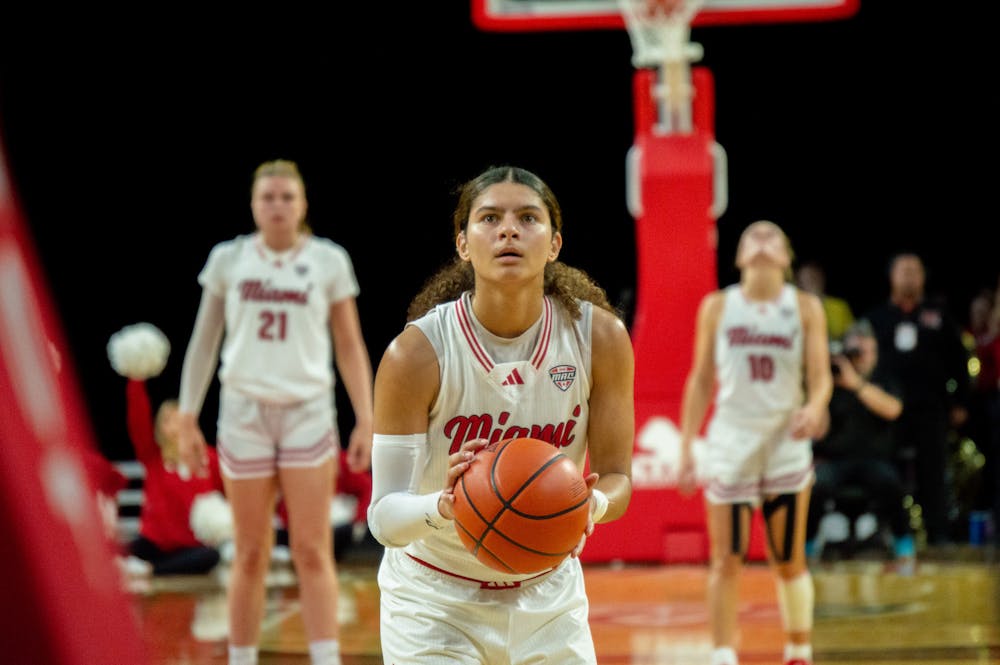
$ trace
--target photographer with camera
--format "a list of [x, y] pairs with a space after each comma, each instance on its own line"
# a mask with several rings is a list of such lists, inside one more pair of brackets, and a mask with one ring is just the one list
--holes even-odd
[[895, 445], [893, 423], [903, 411], [899, 381], [878, 365], [878, 344], [870, 323], [861, 319], [849, 328], [841, 344], [831, 343], [831, 360], [834, 379], [834, 390], [829, 407], [829, 427], [824, 437], [814, 442], [816, 481], [812, 491], [807, 534], [810, 540], [806, 550], [814, 553], [816, 532], [829, 500], [836, 501], [837, 494], [845, 486], [861, 487], [872, 500], [877, 517], [890, 526], [894, 540], [894, 552], [898, 565], [912, 567], [915, 545], [908, 514], [903, 505], [905, 491], [899, 471], [894, 462]]

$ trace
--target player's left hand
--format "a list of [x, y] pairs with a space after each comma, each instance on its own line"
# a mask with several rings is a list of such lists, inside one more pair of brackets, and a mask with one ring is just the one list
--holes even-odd
[[[571, 553], [570, 557], [578, 557], [582, 552], [585, 546], [588, 537], [593, 534], [595, 527], [592, 517], [592, 513], [588, 512], [588, 516], [587, 525], [583, 534], [579, 542]], [[590, 473], [585, 479], [589, 493], [589, 491], [593, 490], [600, 477], [598, 473]]]

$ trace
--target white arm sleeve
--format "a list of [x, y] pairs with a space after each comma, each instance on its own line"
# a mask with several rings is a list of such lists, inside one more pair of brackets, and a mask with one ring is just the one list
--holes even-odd
[[397, 435], [385, 435], [375, 434], [373, 438], [372, 457], [372, 498], [368, 510], [368, 524], [373, 536], [386, 547], [402, 547], [448, 525], [448, 521], [439, 514], [437, 506], [441, 491], [424, 494], [416, 493], [426, 460], [426, 434]]
[[199, 414], [216, 366], [219, 349], [225, 326], [225, 303], [223, 298], [204, 289], [193, 332], [186, 351], [181, 376], [181, 383], [179, 397], [179, 410], [186, 413]]

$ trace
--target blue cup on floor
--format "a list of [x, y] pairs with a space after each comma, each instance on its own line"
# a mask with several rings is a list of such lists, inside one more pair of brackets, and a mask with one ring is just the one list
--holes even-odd
[[969, 516], [969, 543], [972, 545], [985, 545], [987, 538], [987, 533], [989, 522], [989, 513], [986, 511], [972, 511]]

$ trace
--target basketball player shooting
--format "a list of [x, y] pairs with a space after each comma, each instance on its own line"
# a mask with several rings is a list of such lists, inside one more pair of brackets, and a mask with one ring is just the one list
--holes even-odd
[[[555, 662], [572, 665], [597, 663], [588, 621], [589, 607], [579, 555], [594, 524], [621, 518], [631, 498], [631, 460], [634, 434], [633, 355], [629, 332], [603, 292], [585, 273], [557, 261], [563, 240], [561, 208], [549, 187], [534, 174], [516, 167], [492, 167], [463, 185], [453, 219], [457, 258], [429, 281], [410, 305], [408, 323], [387, 348], [376, 375], [373, 453], [373, 497], [368, 520], [373, 534], [386, 548], [379, 571], [382, 652], [385, 663], [495, 662]], [[455, 484], [485, 444], [520, 435], [547, 440], [583, 469], [589, 457], [590, 516], [572, 556], [543, 572], [505, 574], [481, 563], [462, 543], [452, 523]]]

